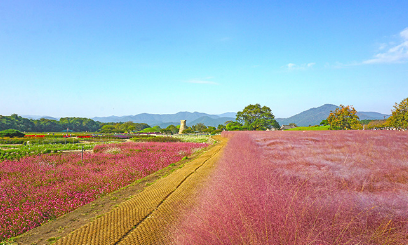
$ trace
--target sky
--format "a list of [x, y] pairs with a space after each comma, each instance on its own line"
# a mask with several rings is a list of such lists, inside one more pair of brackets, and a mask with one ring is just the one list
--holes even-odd
[[279, 118], [292, 116], [305, 110], [325, 104], [352, 105], [357, 111], [371, 111], [390, 114], [395, 104], [408, 97], [408, 1], [325, 1], [218, 1], [155, 1], [86, 1], [80, 0], [38, 1], [0, 0], [0, 115], [35, 115], [59, 117], [83, 117], [136, 115], [140, 113], [169, 114], [185, 111], [215, 114], [240, 111], [248, 105], [257, 103], [270, 107], [274, 115]]

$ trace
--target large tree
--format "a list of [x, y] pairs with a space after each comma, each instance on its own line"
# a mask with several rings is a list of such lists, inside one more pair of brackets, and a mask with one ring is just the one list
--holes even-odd
[[206, 126], [202, 123], [198, 123], [195, 125], [191, 126], [191, 129], [195, 132], [205, 132], [203, 131], [207, 130], [207, 126]]
[[388, 125], [397, 128], [408, 128], [408, 98], [402, 100], [398, 105], [397, 102], [394, 106], [394, 110], [392, 110], [392, 114], [387, 120]]
[[243, 109], [243, 111], [239, 111], [236, 116], [237, 122], [242, 123], [247, 129], [252, 130], [265, 130], [268, 128], [279, 128], [279, 123], [273, 118], [275, 118], [270, 108], [266, 106], [261, 107], [260, 103], [254, 105], [250, 104]]
[[329, 126], [330, 124], [330, 129], [335, 130], [360, 129], [361, 125], [359, 121], [359, 117], [357, 116], [357, 112], [354, 107], [350, 106], [339, 105], [341, 106], [338, 108], [333, 112], [331, 112], [327, 119]]

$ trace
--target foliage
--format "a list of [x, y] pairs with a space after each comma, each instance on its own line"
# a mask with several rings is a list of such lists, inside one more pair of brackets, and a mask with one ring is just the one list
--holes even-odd
[[38, 226], [47, 221], [62, 215], [94, 200], [99, 197], [123, 187], [160, 169], [180, 160], [193, 152], [206, 146], [206, 144], [186, 143], [140, 143], [128, 142], [120, 144], [108, 144], [95, 146], [95, 153], [85, 153], [82, 161], [80, 154], [43, 155], [24, 158], [19, 161], [5, 161], [0, 163], [0, 241], [19, 234]]
[[135, 131], [140, 131], [147, 128], [151, 128], [150, 127], [148, 124], [144, 123], [134, 123], [130, 121], [123, 123], [108, 123], [102, 126], [102, 127], [100, 131], [102, 133], [129, 133]]
[[243, 127], [243, 125], [241, 123], [237, 122], [231, 122], [226, 125], [226, 129], [229, 131], [235, 131], [244, 130]]
[[387, 120], [370, 120], [370, 121], [366, 126], [365, 124], [365, 129], [381, 129], [385, 128], [389, 126]]
[[120, 123], [103, 123], [92, 120], [92, 119], [76, 117], [65, 117], [58, 120], [54, 120], [42, 118], [37, 120], [29, 119], [21, 117], [16, 114], [12, 114], [11, 116], [4, 116], [0, 115], [0, 130], [11, 129], [15, 129], [24, 132], [56, 132], [67, 131], [67, 129], [77, 132], [96, 132], [102, 129], [103, 125], [110, 125], [102, 132], [109, 133], [121, 133], [135, 131], [139, 131], [151, 127], [145, 123], [122, 122]]
[[408, 244], [407, 230], [408, 208], [406, 195], [408, 188], [408, 155], [407, 134], [403, 132], [379, 131], [361, 131], [287, 132], [289, 131], [263, 132], [223, 132], [223, 136], [230, 138], [228, 144], [224, 149], [223, 157], [217, 163], [217, 167], [207, 185], [198, 191], [194, 207], [185, 211], [181, 222], [171, 229], [175, 244]]
[[215, 129], [217, 130], [214, 130], [210, 132], [211, 134], [212, 135], [219, 134], [224, 131], [220, 129]]
[[226, 125], [220, 124], [217, 126], [217, 130], [226, 130]]
[[248, 128], [246, 129], [253, 130], [265, 130], [268, 128], [279, 128], [279, 123], [273, 118], [275, 118], [270, 108], [266, 106], [261, 107], [260, 103], [254, 105], [250, 104], [243, 109], [243, 111], [239, 111], [236, 116], [236, 121], [242, 124]]
[[190, 128], [192, 127], [188, 127], [184, 129], [182, 133], [185, 134], [190, 134], [195, 132]]
[[375, 121], [377, 120], [367, 119], [362, 119], [364, 120], [360, 120], [360, 123], [363, 125], [368, 125], [370, 122]]
[[359, 117], [357, 115], [357, 111], [352, 106], [348, 106], [340, 105], [340, 107], [335, 109], [335, 111], [330, 113], [330, 114], [327, 119], [328, 122], [330, 126], [330, 129], [335, 130], [359, 129], [362, 128], [362, 127], [359, 121]]
[[156, 133], [154, 132], [160, 133], [161, 128], [158, 126], [154, 126], [154, 127], [145, 128], [142, 130], [138, 132], [142, 133]]
[[218, 129], [216, 129], [216, 128], [212, 126], [208, 126], [206, 130], [203, 131], [206, 132], [210, 133]]
[[329, 130], [330, 128], [330, 126], [326, 125], [328, 126], [316, 126], [302, 127], [298, 127], [284, 130], [287, 131], [312, 131]]
[[389, 126], [397, 128], [404, 128], [408, 129], [408, 98], [402, 100], [398, 105], [397, 102], [394, 106], [394, 110], [392, 110], [392, 115], [388, 118], [387, 123], [388, 121]]
[[7, 130], [0, 131], [0, 137], [24, 137], [25, 135], [25, 134], [17, 130], [13, 129], [5, 129]]
[[319, 125], [324, 126], [328, 126], [329, 124], [328, 120], [326, 119], [325, 119], [321, 121]]
[[198, 123], [195, 125], [191, 126], [191, 130], [194, 132], [206, 132], [207, 128], [207, 126], [206, 126], [202, 123]]
[[132, 141], [139, 142], [181, 142], [182, 140], [178, 138], [174, 137], [166, 136], [139, 136], [131, 138]]
[[12, 114], [11, 116], [0, 116], [0, 130], [9, 129], [15, 129], [20, 131], [35, 132], [58, 132], [69, 129], [75, 131], [84, 131], [95, 132], [101, 128], [102, 123], [96, 122], [91, 119], [86, 118], [70, 117], [61, 118], [59, 121], [55, 120], [46, 119], [42, 118], [38, 120], [29, 119], [21, 117], [16, 114]]
[[115, 125], [103, 125], [100, 131], [102, 133], [112, 133], [117, 132], [116, 129]]
[[176, 126], [172, 125], [167, 126], [165, 129], [161, 129], [160, 131], [161, 133], [170, 134], [178, 134], [179, 130]]

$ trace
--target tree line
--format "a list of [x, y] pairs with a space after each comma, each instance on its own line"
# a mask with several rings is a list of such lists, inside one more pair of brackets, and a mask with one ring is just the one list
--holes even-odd
[[[143, 132], [158, 132], [168, 134], [177, 134], [179, 129], [178, 126], [171, 125], [162, 129], [158, 126], [152, 127], [145, 123], [124, 122], [122, 123], [102, 123], [88, 118], [72, 117], [68, 117], [62, 118], [58, 121], [44, 118], [36, 120], [24, 118], [13, 113], [11, 116], [4, 116], [0, 115], [0, 131], [8, 129], [15, 129], [24, 132], [60, 132], [68, 129], [77, 132], [97, 132], [108, 133]], [[236, 121], [228, 121], [223, 125], [221, 124], [216, 127], [206, 126], [201, 123], [186, 128], [182, 133], [218, 133], [224, 130], [232, 131], [237, 130], [263, 130], [275, 128], [279, 128], [280, 126], [269, 107], [258, 104], [254, 105], [250, 104], [236, 114]], [[340, 105], [334, 112], [331, 112], [327, 119], [322, 121], [321, 125], [330, 125], [330, 129], [334, 130], [363, 129], [363, 125], [357, 115], [357, 111], [351, 106]], [[398, 104], [396, 102], [392, 114], [387, 120], [369, 122], [367, 127], [390, 127], [402, 129], [408, 129], [408, 97]]]
[[[357, 117], [357, 111], [354, 107], [349, 105], [347, 106], [342, 105], [334, 111], [331, 112], [327, 118], [320, 123], [320, 125], [328, 125], [330, 130], [350, 130], [366, 129], [385, 128], [404, 129], [408, 129], [408, 97], [399, 103], [395, 103], [394, 108], [391, 112], [391, 116], [386, 120], [376, 120], [365, 122]], [[254, 105], [250, 104], [241, 111], [238, 112], [236, 116], [236, 121], [228, 122], [226, 124], [226, 130], [230, 131], [239, 130], [263, 130], [275, 128], [276, 129], [280, 127], [269, 107], [258, 104]]]
[[11, 116], [4, 116], [0, 115], [0, 131], [9, 129], [13, 129], [18, 130], [22, 132], [62, 132], [67, 130], [77, 132], [96, 132], [100, 131], [105, 127], [105, 132], [120, 133], [131, 131], [137, 131], [141, 130], [145, 128], [149, 128], [150, 126], [144, 123], [135, 123], [131, 122], [119, 123], [102, 123], [88, 118], [74, 117], [65, 117], [58, 120], [47, 119], [43, 118], [39, 119], [30, 119], [21, 117], [16, 114], [12, 114]]
[[399, 129], [408, 129], [408, 97], [399, 103], [395, 103], [394, 108], [391, 112], [391, 116], [385, 120], [359, 120], [359, 117], [357, 116], [357, 112], [353, 106], [346, 106], [342, 105], [333, 112], [330, 113], [329, 117], [321, 122], [321, 125], [330, 125], [330, 129], [335, 130], [364, 129], [392, 128]]
[[[157, 126], [152, 127], [145, 123], [135, 123], [130, 121], [117, 123], [109, 122], [111, 123], [102, 123], [88, 118], [74, 117], [70, 117], [60, 118], [60, 120], [44, 119], [46, 118], [36, 119], [30, 119], [21, 117], [16, 114], [12, 114], [11, 116], [4, 116], [0, 115], [0, 131], [11, 129], [17, 130], [21, 132], [67, 132], [67, 130], [75, 132], [89, 132], [112, 133], [128, 133], [132, 132], [153, 133], [174, 134], [178, 134], [180, 125], [170, 125], [164, 129]], [[225, 125], [218, 125], [218, 127], [207, 126], [202, 123], [198, 123], [186, 128], [183, 133], [218, 133], [225, 129]]]

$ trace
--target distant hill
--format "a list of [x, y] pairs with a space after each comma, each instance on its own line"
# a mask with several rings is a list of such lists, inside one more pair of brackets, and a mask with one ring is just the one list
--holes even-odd
[[[179, 125], [181, 120], [187, 120], [187, 126], [191, 126], [201, 122], [207, 126], [213, 126], [215, 127], [228, 121], [235, 121], [236, 117], [236, 112], [229, 112], [217, 115], [215, 115], [197, 112], [179, 112], [174, 114], [153, 114], [145, 113], [134, 115], [120, 116], [98, 117], [90, 118], [96, 121], [107, 123], [108, 122], [124, 122], [131, 121], [137, 123], [146, 123], [152, 126], [159, 126], [163, 129], [169, 125]], [[316, 108], [312, 108], [295, 115], [288, 118], [276, 118], [276, 119], [280, 125], [287, 125], [290, 123], [294, 123], [299, 126], [319, 125], [322, 120], [327, 118], [331, 111], [334, 111], [338, 106], [331, 104], [326, 104]], [[357, 114], [361, 120], [375, 120], [387, 118], [390, 116], [389, 115], [373, 112], [358, 112]], [[33, 119], [38, 119], [43, 118], [55, 120], [60, 120], [57, 118], [46, 116], [40, 116], [26, 115], [22, 117]]]
[[225, 117], [215, 118], [211, 118], [207, 116], [203, 116], [205, 117], [201, 117], [189, 123], [190, 127], [191, 125], [195, 125], [198, 123], [202, 123], [207, 126], [212, 126], [216, 127], [220, 124], [224, 124], [227, 121], [235, 121], [235, 117]]
[[42, 118], [52, 120], [59, 120], [59, 118], [49, 117], [51, 116], [46, 116], [30, 115], [21, 115], [21, 117], [30, 119], [37, 120]]
[[276, 119], [280, 125], [287, 125], [290, 123], [294, 123], [298, 126], [303, 126], [316, 125], [320, 124], [321, 121], [327, 118], [331, 111], [334, 111], [338, 106], [330, 104], [326, 104], [324, 105], [316, 108], [312, 108], [295, 115], [288, 118], [276, 118]]
[[385, 119], [389, 117], [390, 115], [378, 113], [376, 112], [357, 112], [358, 117], [359, 115], [360, 120], [376, 120]]
[[[322, 120], [327, 119], [331, 111], [334, 111], [338, 106], [331, 104], [326, 104], [316, 108], [312, 108], [295, 115], [288, 118], [276, 118], [276, 119], [280, 125], [287, 125], [290, 123], [294, 123], [298, 126], [319, 125]], [[389, 115], [379, 113], [375, 112], [358, 112], [357, 114], [361, 120], [367, 119], [372, 120], [383, 119], [389, 117]]]
[[[230, 112], [219, 115], [213, 115], [204, 113], [196, 112], [179, 112], [175, 114], [152, 114], [144, 113], [131, 116], [123, 116], [119, 117], [115, 116], [105, 117], [95, 117], [91, 119], [102, 122], [123, 122], [130, 121], [140, 123], [146, 123], [151, 126], [155, 126], [157, 125], [163, 128], [171, 124], [176, 125], [180, 124], [180, 120], [187, 120], [187, 125], [190, 126], [194, 125], [198, 123], [203, 123], [207, 126], [217, 126], [224, 123], [226, 121], [235, 120], [235, 113]], [[226, 115], [234, 115], [234, 117], [226, 117]]]
[[225, 117], [234, 118], [235, 121], [236, 115], [238, 113], [234, 112], [228, 112], [226, 113], [216, 115], [220, 117]]

